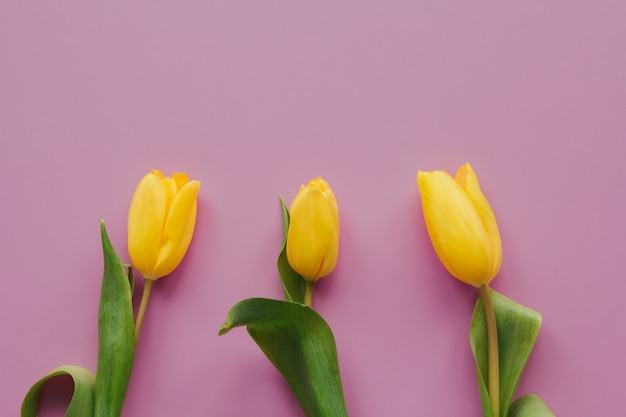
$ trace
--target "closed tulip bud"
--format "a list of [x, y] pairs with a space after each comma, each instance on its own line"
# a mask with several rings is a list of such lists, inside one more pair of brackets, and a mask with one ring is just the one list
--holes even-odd
[[194, 232], [197, 208], [197, 196], [201, 182], [194, 180], [189, 182], [187, 174], [181, 173], [175, 173], [170, 177], [165, 177], [159, 170], [153, 170], [141, 179], [136, 189], [131, 202], [128, 217], [128, 249], [132, 263], [145, 279], [153, 281], [171, 273], [179, 264], [183, 258], [190, 244]]
[[302, 185], [290, 208], [290, 222], [288, 230], [286, 247], [288, 261], [291, 267], [306, 280], [312, 282], [330, 274], [336, 266], [338, 255], [339, 233], [339, 223], [337, 202], [329, 184], [321, 178], [311, 180], [307, 185]]
[[444, 171], [418, 172], [417, 180], [422, 199], [422, 205], [426, 226], [434, 248], [439, 258], [448, 271], [456, 278], [475, 287], [486, 285], [495, 277], [501, 267], [502, 253], [501, 240], [493, 211], [489, 203], [481, 191], [477, 177], [470, 165], [466, 163], [457, 171], [455, 179]]

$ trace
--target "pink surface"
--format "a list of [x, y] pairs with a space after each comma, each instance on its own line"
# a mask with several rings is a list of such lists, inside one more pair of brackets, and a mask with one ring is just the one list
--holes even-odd
[[[97, 312], [102, 266], [98, 220], [105, 219], [112, 241], [126, 262], [126, 213], [135, 184], [150, 169], [183, 170], [201, 181], [197, 230], [188, 255], [178, 271], [156, 283], [140, 340], [124, 416], [302, 416], [287, 386], [242, 328], [220, 338], [216, 333], [233, 303], [250, 296], [282, 297], [275, 265], [281, 238], [280, 194], [291, 202], [301, 183], [320, 175], [330, 182], [339, 202], [342, 231], [338, 269], [318, 285], [315, 304], [335, 332], [347, 404], [350, 416], [481, 416], [468, 333], [475, 292], [448, 275], [435, 256], [424, 228], [415, 176], [418, 169], [452, 170], [470, 160], [497, 215], [503, 239], [504, 261], [493, 288], [543, 314], [543, 327], [517, 393], [538, 392], [558, 416], [621, 416], [626, 357], [624, 256], [626, 245], [626, 117], [626, 7], [622, 1], [481, 1], [421, 2], [389, 1], [305, 2], [250, 1], [228, 2], [1, 2], [0, 7], [0, 172], [5, 184], [0, 212], [0, 253], [3, 276], [0, 298], [0, 416], [16, 416], [27, 389], [54, 366], [71, 363], [96, 370]], [[55, 395], [48, 395], [42, 416], [63, 415]]]

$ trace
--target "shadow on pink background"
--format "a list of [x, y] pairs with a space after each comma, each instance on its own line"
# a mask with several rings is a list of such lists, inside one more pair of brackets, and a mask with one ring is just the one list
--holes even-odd
[[[138, 348], [124, 416], [302, 416], [287, 386], [242, 328], [220, 338], [216, 334], [229, 308], [243, 297], [282, 297], [275, 265], [281, 238], [280, 194], [290, 203], [301, 184], [321, 174], [332, 186], [339, 202], [342, 232], [338, 268], [318, 285], [315, 304], [335, 333], [348, 410], [354, 417], [375, 417], [384, 415], [481, 416], [468, 332], [476, 292], [449, 276], [436, 257], [425, 232], [415, 178], [417, 170], [454, 170], [467, 160], [473, 164], [499, 221], [505, 253], [501, 273], [492, 284], [497, 291], [543, 314], [543, 326], [517, 394], [538, 393], [558, 416], [619, 416], [626, 360], [624, 255], [626, 246], [625, 195], [626, 109], [626, 5], [616, 1], [491, 2], [325, 1], [303, 4], [271, 1], [211, 2], [5, 2], [0, 7], [0, 173], [5, 183], [0, 213], [0, 257], [4, 287], [0, 293], [0, 416], [15, 416], [29, 387], [54, 367], [72, 363], [95, 371], [97, 355], [97, 314], [102, 266], [98, 221], [104, 218], [115, 247], [126, 262], [126, 214], [135, 185], [151, 168], [185, 171], [201, 182], [197, 229], [188, 255], [177, 271], [156, 283]], [[60, 382], [46, 394], [42, 416], [60, 415], [71, 384]]]

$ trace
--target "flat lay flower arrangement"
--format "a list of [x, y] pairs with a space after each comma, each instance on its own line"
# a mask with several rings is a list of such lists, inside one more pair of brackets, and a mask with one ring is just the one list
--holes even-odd
[[[153, 285], [176, 269], [184, 257], [194, 235], [200, 182], [178, 172], [166, 178], [159, 170], [153, 170], [140, 181], [132, 198], [128, 214], [128, 252], [132, 265], [124, 265], [110, 242], [103, 221], [100, 226], [104, 263], [98, 320], [98, 360], [95, 374], [79, 365], [64, 365], [54, 368], [33, 385], [23, 399], [21, 417], [33, 417], [37, 415], [41, 390], [46, 381], [56, 377], [70, 375], [74, 384], [74, 392], [65, 412], [65, 417], [119, 417], [122, 413], [137, 345]], [[452, 176], [443, 171], [418, 172], [417, 181], [425, 224], [434, 249], [442, 264], [453, 277], [476, 288], [478, 295], [470, 326], [469, 346], [475, 359], [478, 390], [484, 417], [546, 417], [555, 415], [537, 394], [526, 394], [512, 401], [522, 373], [535, 343], [541, 324], [541, 315], [494, 291], [489, 284], [498, 274], [502, 260], [502, 246], [495, 214], [481, 190], [477, 175], [467, 162]], [[285, 299], [251, 298], [235, 303], [217, 334], [223, 335], [238, 327], [245, 327], [252, 339], [284, 378], [306, 417], [340, 417], [349, 415], [345, 402], [334, 335], [326, 320], [313, 309], [315, 282], [332, 274], [338, 261], [340, 232], [339, 205], [330, 185], [323, 178], [316, 178], [303, 185], [289, 206], [280, 198], [283, 221], [282, 244], [278, 251], [277, 268]], [[140, 273], [144, 281], [140, 306], [137, 312], [133, 312], [132, 295], [135, 289], [134, 270]]]

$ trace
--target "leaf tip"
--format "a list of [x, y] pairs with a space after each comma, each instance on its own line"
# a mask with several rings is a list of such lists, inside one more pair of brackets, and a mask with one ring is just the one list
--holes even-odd
[[105, 224], [103, 219], [102, 218], [100, 222], [101, 236], [104, 245], [104, 242], [109, 242], [108, 234], [106, 230]]
[[231, 330], [232, 327], [230, 326], [228, 322], [225, 322], [220, 328], [218, 332], [218, 335], [221, 336], [227, 333]]
[[101, 232], [101, 238], [103, 249], [106, 251], [111, 251], [115, 252], [107, 232], [105, 225], [104, 220], [101, 220], [100, 226]]

